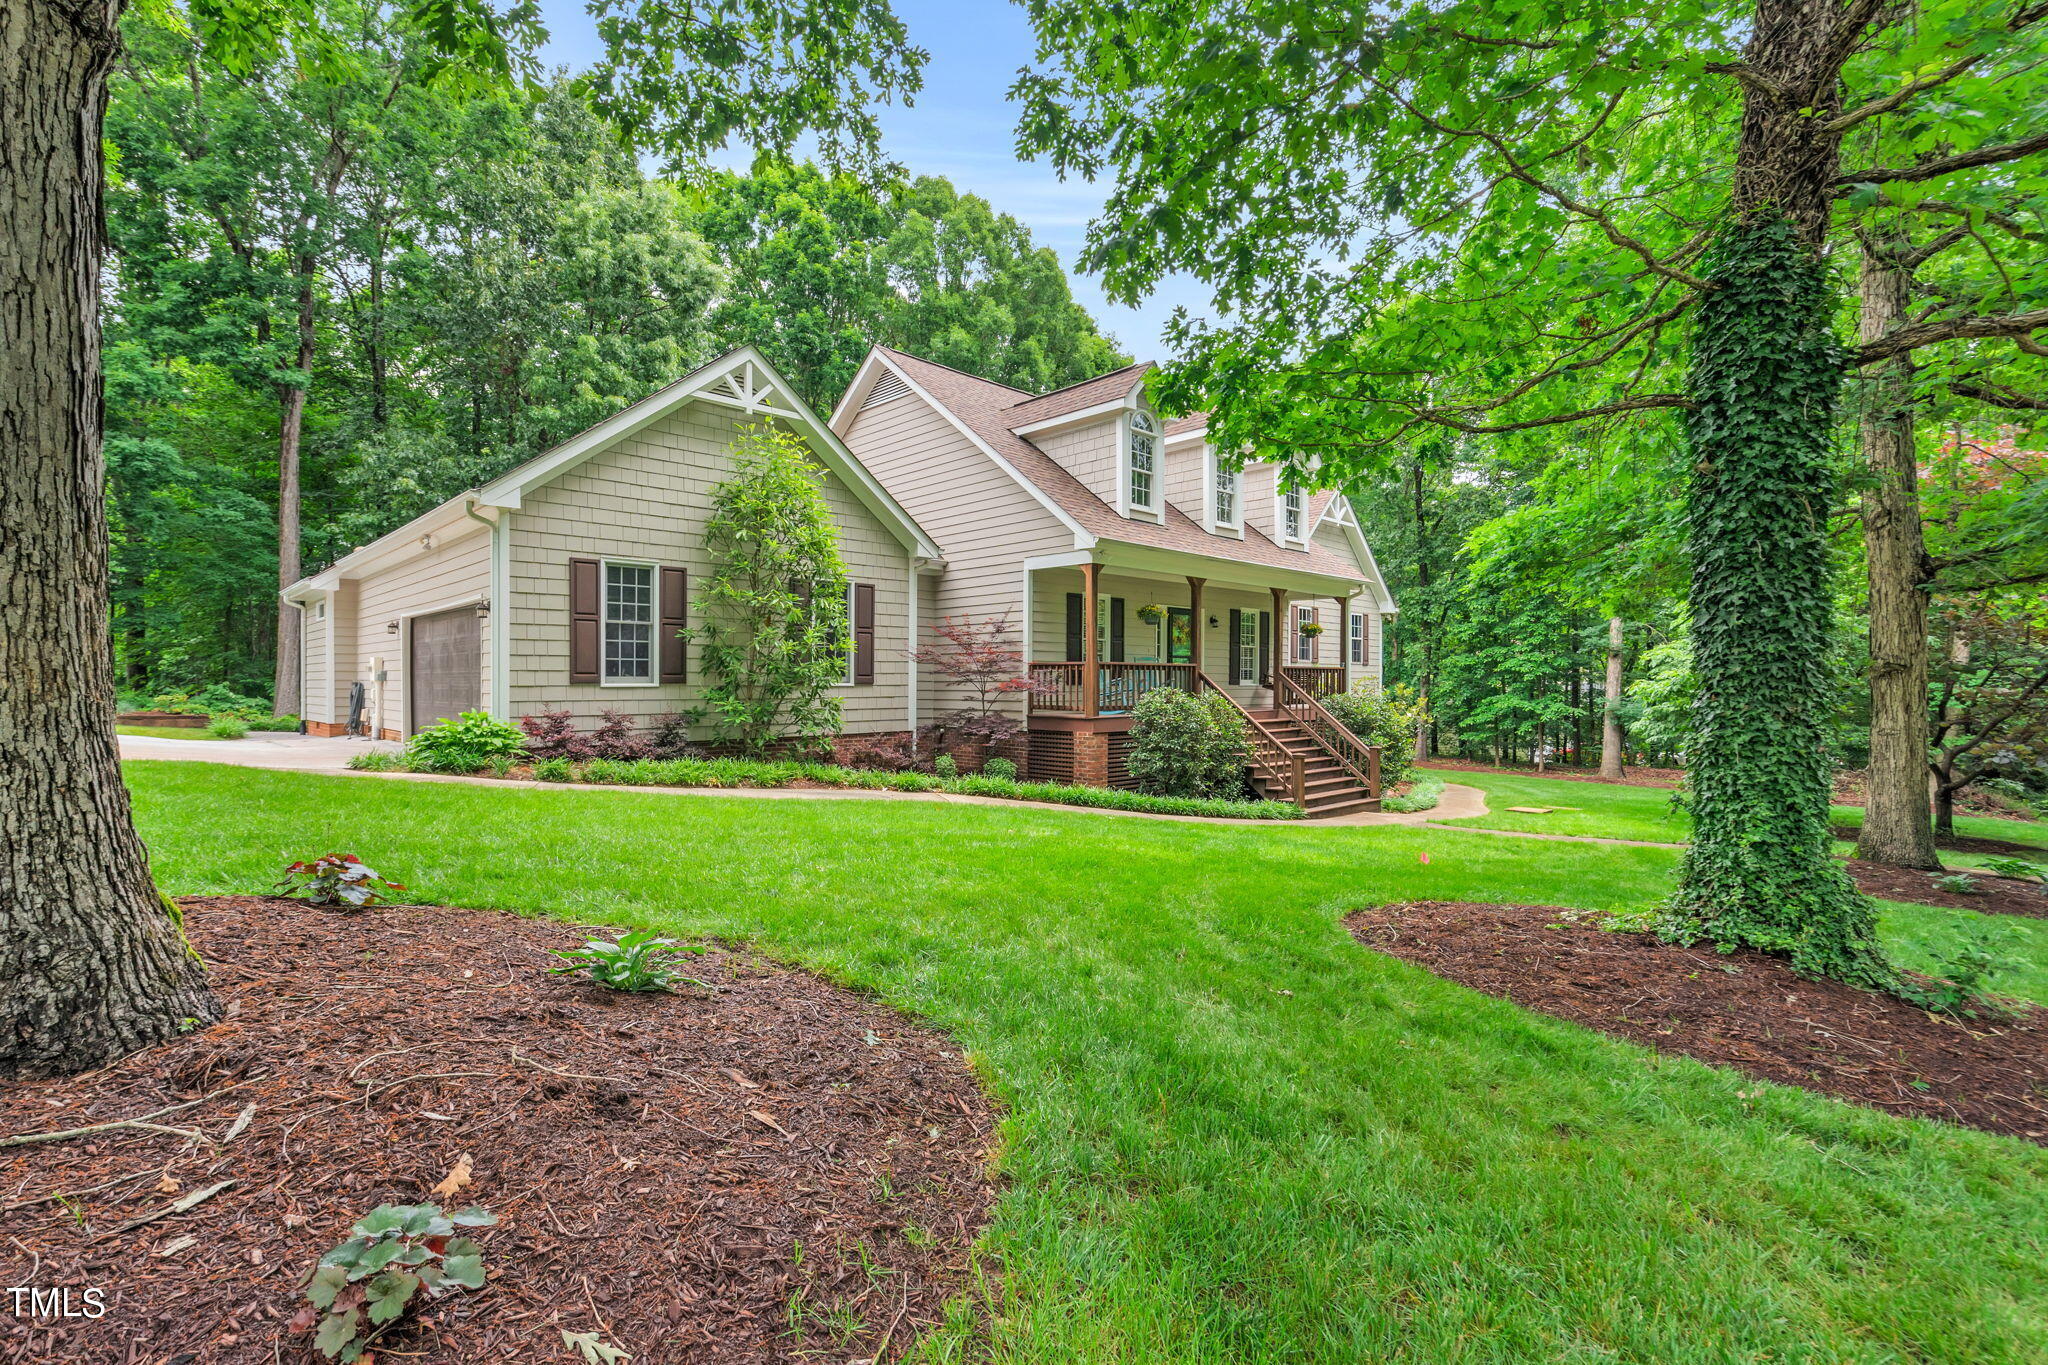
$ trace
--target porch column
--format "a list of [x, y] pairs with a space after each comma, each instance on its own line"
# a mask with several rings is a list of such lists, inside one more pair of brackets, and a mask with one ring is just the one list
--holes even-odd
[[1288, 591], [1283, 588], [1273, 588], [1269, 646], [1270, 666], [1273, 674], [1266, 682], [1274, 690], [1276, 705], [1279, 698], [1279, 679], [1286, 662], [1283, 643], [1291, 645], [1284, 619], [1287, 608]]
[[1083, 668], [1082, 672], [1083, 714], [1092, 717], [1100, 715], [1099, 677], [1100, 669], [1098, 634], [1098, 605], [1099, 564], [1091, 561], [1082, 564], [1083, 590]]
[[1347, 593], [1338, 599], [1339, 617], [1340, 691], [1349, 693], [1351, 682], [1350, 674], [1351, 634], [1351, 606], [1353, 594]]
[[1195, 672], [1189, 691], [1199, 694], [1201, 690], [1200, 676], [1203, 670], [1203, 621], [1202, 590], [1206, 580], [1204, 578], [1189, 576], [1187, 580], [1189, 586], [1190, 604], [1190, 653]]

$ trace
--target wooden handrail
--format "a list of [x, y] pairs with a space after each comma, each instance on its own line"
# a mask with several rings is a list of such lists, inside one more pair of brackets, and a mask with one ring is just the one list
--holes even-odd
[[1295, 805], [1305, 805], [1306, 789], [1305, 765], [1300, 757], [1292, 753], [1265, 724], [1251, 714], [1228, 692], [1198, 668], [1197, 673], [1200, 685], [1222, 697], [1248, 726], [1253, 734], [1252, 752], [1255, 765], [1263, 769], [1275, 784], [1291, 792]]
[[1381, 797], [1378, 750], [1363, 741], [1327, 711], [1309, 690], [1287, 675], [1284, 669], [1276, 671], [1279, 682], [1275, 689], [1275, 705], [1293, 716], [1373, 798]]

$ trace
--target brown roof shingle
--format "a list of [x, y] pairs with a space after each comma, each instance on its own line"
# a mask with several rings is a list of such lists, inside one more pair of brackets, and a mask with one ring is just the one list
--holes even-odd
[[[909, 377], [1085, 530], [1099, 539], [1152, 547], [1237, 562], [1363, 580], [1365, 575], [1347, 560], [1312, 542], [1306, 550], [1284, 549], [1250, 525], [1241, 540], [1212, 534], [1172, 503], [1166, 505], [1163, 524], [1124, 518], [1064, 467], [1010, 428], [1089, 407], [1124, 393], [1149, 364], [1135, 365], [1049, 394], [1019, 402], [1019, 390], [888, 348], [878, 348]], [[1311, 528], [1336, 493], [1312, 494], [1306, 508]]]

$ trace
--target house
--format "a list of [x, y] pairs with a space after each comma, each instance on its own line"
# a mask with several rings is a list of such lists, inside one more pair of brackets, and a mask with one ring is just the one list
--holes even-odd
[[935, 542], [758, 353], [748, 347], [730, 353], [481, 487], [464, 493], [283, 590], [301, 610], [302, 715], [311, 734], [342, 735], [355, 709], [358, 732], [396, 739], [465, 710], [482, 708], [503, 719], [563, 709], [588, 729], [610, 708], [644, 722], [695, 701], [694, 650], [676, 633], [689, 623], [692, 580], [708, 570], [703, 534], [713, 489], [730, 473], [730, 448], [740, 425], [768, 420], [800, 435], [819, 464], [849, 578], [849, 616], [855, 640], [839, 695], [847, 737], [915, 731], [919, 696], [909, 655], [921, 603], [932, 599], [917, 583], [945, 567]]
[[[1233, 463], [1209, 443], [1201, 415], [1165, 420], [1146, 403], [1144, 363], [1045, 394], [1031, 394], [883, 347], [872, 350], [830, 419], [839, 440], [940, 545], [945, 571], [918, 577], [917, 619], [1008, 616], [1020, 626], [1025, 658], [1040, 692], [1025, 702], [1023, 764], [1033, 778], [1119, 784], [1133, 703], [1158, 688], [1222, 692], [1243, 710], [1254, 733], [1254, 780], [1270, 795], [1300, 800], [1318, 815], [1374, 806], [1377, 798], [1376, 757], [1330, 720], [1316, 698], [1380, 677], [1383, 624], [1397, 610], [1347, 500], [1339, 494], [1290, 488], [1273, 462]], [[930, 676], [920, 680], [919, 714], [936, 715], [957, 705]]]

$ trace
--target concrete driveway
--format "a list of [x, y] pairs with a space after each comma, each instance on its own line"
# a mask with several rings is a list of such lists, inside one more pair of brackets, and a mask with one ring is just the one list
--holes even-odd
[[241, 740], [177, 739], [123, 735], [117, 736], [122, 759], [162, 759], [210, 762], [275, 769], [320, 772], [343, 772], [351, 756], [369, 749], [398, 752], [400, 744], [356, 739], [316, 737], [294, 733], [253, 731]]

